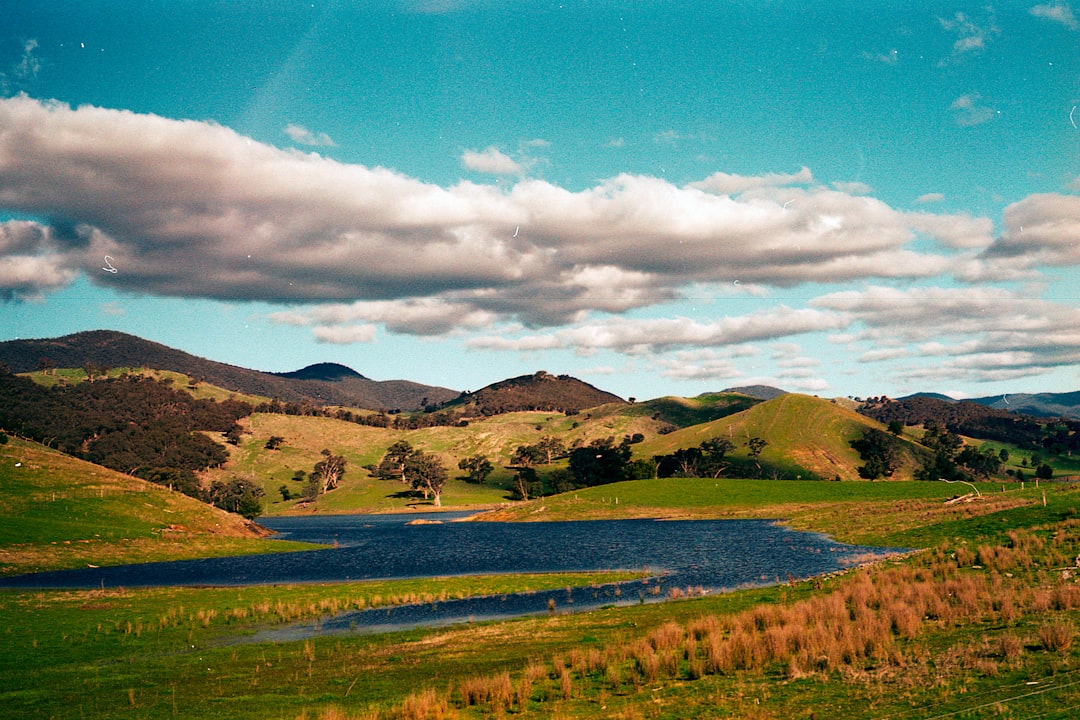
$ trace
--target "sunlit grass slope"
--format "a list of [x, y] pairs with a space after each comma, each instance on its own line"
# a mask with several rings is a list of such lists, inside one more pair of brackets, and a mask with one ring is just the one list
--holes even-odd
[[42, 446], [12, 438], [0, 448], [0, 574], [13, 574], [44, 569], [112, 564], [288, 549], [296, 545], [260, 540], [265, 532], [240, 518], [164, 488], [62, 454]]
[[[863, 462], [850, 444], [868, 428], [884, 429], [881, 424], [831, 401], [799, 394], [787, 394], [755, 405], [744, 411], [712, 422], [692, 426], [649, 440], [635, 448], [635, 455], [642, 457], [671, 453], [680, 448], [692, 447], [714, 437], [728, 438], [737, 447], [731, 456], [738, 465], [755, 470], [746, 446], [750, 438], [760, 437], [768, 442], [760, 458], [763, 475], [791, 479], [855, 480], [859, 478], [857, 468]], [[901, 440], [902, 463], [892, 479], [911, 479], [923, 449], [907, 440]]]
[[[257, 413], [240, 421], [246, 431], [238, 447], [229, 446], [230, 459], [223, 467], [203, 473], [206, 482], [240, 477], [257, 483], [266, 490], [265, 510], [269, 514], [299, 511], [336, 512], [407, 509], [418, 505], [401, 483], [371, 477], [365, 466], [378, 464], [389, 446], [402, 439], [418, 449], [438, 455], [451, 476], [441, 499], [444, 507], [507, 502], [514, 470], [509, 467], [511, 456], [518, 446], [535, 444], [544, 436], [556, 436], [569, 446], [576, 441], [587, 443], [593, 439], [613, 437], [617, 440], [636, 433], [655, 435], [661, 423], [649, 417], [619, 412], [626, 404], [614, 403], [569, 416], [561, 413], [517, 412], [469, 420], [466, 426], [433, 427], [407, 431], [371, 427], [329, 418]], [[292, 479], [297, 469], [309, 473], [320, 459], [323, 448], [347, 458], [346, 474], [338, 489], [325, 494], [313, 506], [299, 507], [298, 500], [282, 501], [281, 485], [297, 496], [304, 485]], [[496, 469], [483, 485], [465, 482], [458, 461], [479, 454], [487, 455]], [[278, 450], [266, 450], [265, 443], [272, 435], [285, 438]]]

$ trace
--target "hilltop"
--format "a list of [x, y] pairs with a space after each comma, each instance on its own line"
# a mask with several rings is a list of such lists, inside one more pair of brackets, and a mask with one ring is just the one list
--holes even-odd
[[471, 393], [464, 393], [456, 399], [443, 405], [443, 409], [456, 409], [467, 415], [492, 415], [510, 412], [531, 411], [578, 412], [582, 410], [610, 403], [624, 403], [621, 398], [575, 378], [565, 375], [554, 376], [544, 371], [539, 371], [531, 375], [525, 375], [497, 382]]
[[0, 362], [16, 373], [28, 373], [45, 367], [60, 368], [81, 368], [89, 364], [98, 368], [116, 367], [145, 368], [177, 372], [230, 391], [273, 398], [286, 402], [321, 405], [339, 405], [379, 410], [384, 409], [418, 410], [426, 403], [438, 403], [455, 397], [458, 393], [448, 389], [402, 380], [374, 381], [349, 368], [330, 364], [316, 365], [291, 373], [277, 374], [248, 369], [203, 358], [157, 343], [117, 331], [97, 330], [83, 332], [52, 339], [31, 339], [0, 342]]

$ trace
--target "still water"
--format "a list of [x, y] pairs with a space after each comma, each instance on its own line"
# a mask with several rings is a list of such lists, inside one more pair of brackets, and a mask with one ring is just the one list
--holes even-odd
[[[460, 515], [445, 513], [438, 515], [374, 515], [268, 518], [259, 521], [285, 539], [333, 545], [330, 549], [312, 551], [59, 571], [0, 579], [0, 587], [67, 588], [252, 585], [508, 573], [613, 570], [648, 570], [651, 579], [589, 587], [350, 612], [306, 626], [268, 632], [268, 638], [361, 629], [374, 630], [446, 623], [547, 612], [553, 606], [561, 611], [663, 599], [676, 587], [714, 592], [829, 573], [890, 550], [840, 544], [821, 534], [794, 531], [765, 520], [689, 520], [685, 521], [631, 520], [518, 523], [449, 522]], [[436, 524], [408, 524], [419, 517], [443, 521]]]

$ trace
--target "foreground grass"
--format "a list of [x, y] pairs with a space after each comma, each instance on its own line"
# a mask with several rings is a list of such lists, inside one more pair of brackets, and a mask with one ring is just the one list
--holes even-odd
[[[510, 513], [517, 519], [578, 519], [608, 517], [782, 517], [794, 525], [869, 544], [932, 548], [918, 556], [809, 582], [671, 602], [387, 634], [325, 637], [292, 642], [246, 643], [261, 628], [354, 608], [599, 582], [607, 578], [557, 576], [435, 579], [402, 582], [203, 589], [184, 588], [63, 592], [0, 591], [0, 706], [5, 717], [272, 718], [583, 717], [661, 718], [714, 717], [1070, 717], [1080, 705], [1080, 643], [1076, 643], [1080, 595], [1074, 558], [1080, 553], [1079, 493], [1070, 486], [978, 486], [983, 498], [970, 503], [944, 503], [969, 488], [932, 483], [881, 483], [672, 480], [611, 485], [522, 505]], [[45, 547], [44, 562], [70, 561], [47, 548], [95, 547], [105, 552], [132, 543], [160, 543], [168, 505], [110, 537], [101, 532], [114, 512], [99, 504], [111, 498], [155, 504], [140, 490], [95, 495], [92, 483], [71, 507], [72, 523], [44, 524], [23, 552]], [[59, 502], [25, 481], [9, 500], [25, 504]], [[5, 475], [22, 482], [45, 474], [43, 464], [36, 475]], [[103, 524], [84, 522], [100, 510]]]

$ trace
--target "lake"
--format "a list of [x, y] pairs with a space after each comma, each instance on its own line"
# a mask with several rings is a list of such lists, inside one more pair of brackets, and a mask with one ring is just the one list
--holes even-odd
[[[560, 610], [582, 610], [608, 604], [657, 601], [669, 595], [673, 588], [710, 592], [775, 583], [829, 573], [894, 550], [844, 545], [820, 534], [794, 531], [768, 520], [622, 520], [516, 523], [451, 522], [465, 513], [430, 515], [354, 515], [264, 518], [259, 521], [285, 539], [334, 545], [324, 550], [69, 570], [0, 578], [0, 587], [37, 588], [68, 588], [253, 585], [509, 573], [614, 570], [647, 570], [651, 578], [607, 585], [350, 612], [309, 625], [268, 631], [266, 638], [363, 629], [376, 630], [548, 612], [552, 602]], [[443, 521], [433, 524], [408, 524], [419, 518]]]

